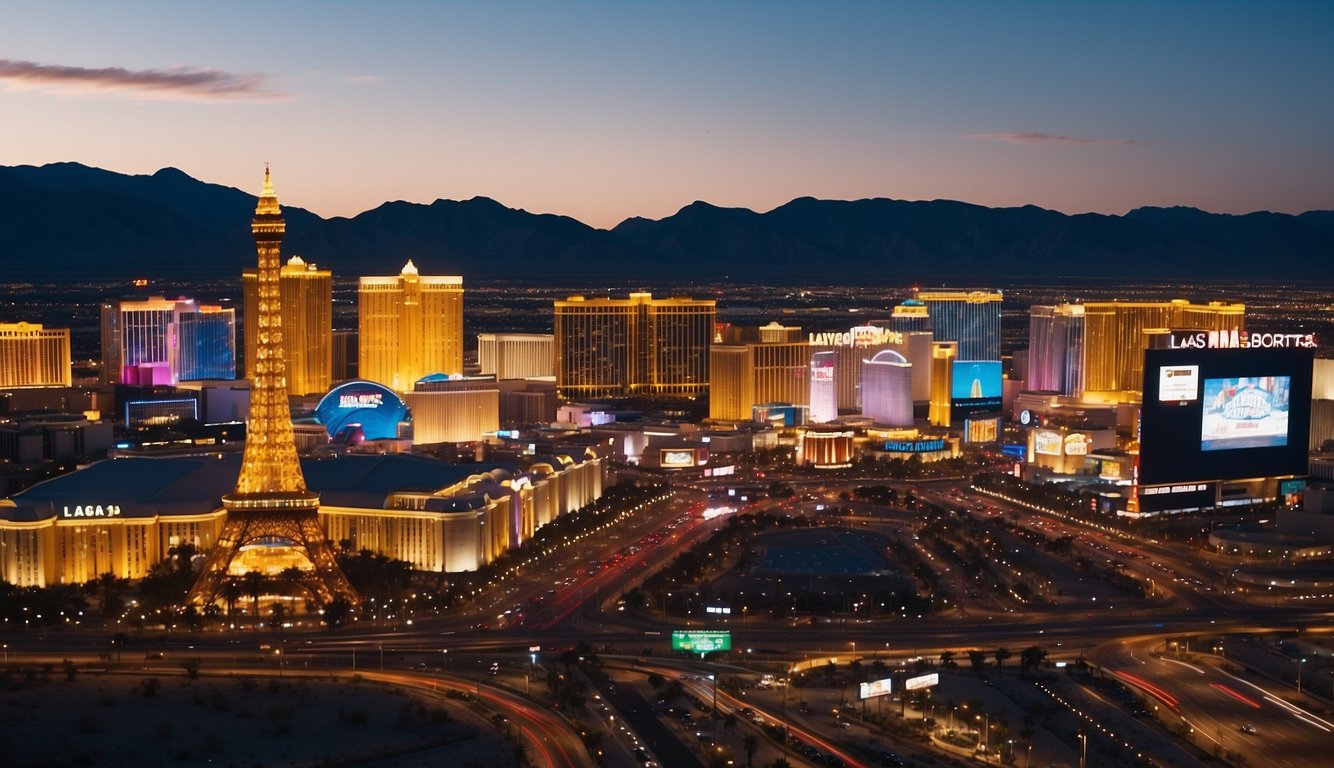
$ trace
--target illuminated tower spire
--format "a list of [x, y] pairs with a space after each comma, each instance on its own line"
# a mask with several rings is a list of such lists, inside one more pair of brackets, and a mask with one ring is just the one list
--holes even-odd
[[249, 544], [283, 542], [309, 561], [305, 584], [318, 602], [325, 603], [338, 596], [355, 603], [358, 597], [337, 565], [331, 548], [318, 521], [319, 496], [307, 490], [296, 450], [289, 405], [280, 302], [280, 250], [285, 224], [267, 165], [263, 188], [251, 226], [258, 252], [255, 357], [246, 443], [235, 492], [222, 497], [227, 516], [221, 533], [188, 599], [196, 607], [213, 602], [225, 581], [249, 570], [241, 560], [241, 548]]

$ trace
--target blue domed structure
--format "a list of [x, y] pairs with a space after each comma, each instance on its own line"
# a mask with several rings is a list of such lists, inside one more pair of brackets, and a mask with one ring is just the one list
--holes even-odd
[[315, 411], [315, 419], [325, 427], [330, 438], [339, 439], [343, 434], [354, 435], [359, 431], [359, 438], [366, 440], [393, 439], [398, 438], [398, 425], [409, 418], [409, 411], [402, 399], [389, 388], [379, 383], [365, 380], [354, 380], [339, 385], [330, 390], [320, 402]]

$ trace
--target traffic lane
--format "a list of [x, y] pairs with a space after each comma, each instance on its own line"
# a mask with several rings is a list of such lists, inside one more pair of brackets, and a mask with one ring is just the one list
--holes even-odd
[[674, 768], [705, 768], [704, 763], [695, 753], [684, 745], [673, 730], [654, 713], [652, 704], [646, 700], [632, 684], [602, 686], [600, 691], [604, 701], [607, 701], [638, 737], [659, 765]]

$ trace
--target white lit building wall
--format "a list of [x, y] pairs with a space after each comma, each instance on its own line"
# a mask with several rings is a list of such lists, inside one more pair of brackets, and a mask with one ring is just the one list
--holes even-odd
[[811, 355], [810, 370], [809, 418], [814, 423], [825, 423], [833, 421], [838, 418], [838, 388], [837, 383], [838, 363], [838, 354], [833, 351], [822, 351]]
[[912, 365], [900, 354], [891, 350], [884, 350], [863, 363], [862, 384], [863, 415], [873, 420], [878, 426], [909, 427], [913, 425], [913, 396]]
[[478, 334], [478, 358], [481, 375], [494, 375], [498, 379], [511, 379], [553, 377], [555, 373], [555, 357], [554, 334], [494, 333]]

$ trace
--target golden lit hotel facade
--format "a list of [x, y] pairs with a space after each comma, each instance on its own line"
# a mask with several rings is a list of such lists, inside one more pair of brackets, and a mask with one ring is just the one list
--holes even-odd
[[1143, 385], [1144, 351], [1148, 346], [1151, 330], [1187, 330], [1239, 332], [1245, 330], [1245, 304], [1219, 301], [1195, 303], [1182, 298], [1168, 301], [1102, 301], [1030, 307], [1029, 388], [1077, 397], [1086, 402], [1137, 402]]
[[568, 399], [644, 395], [690, 398], [706, 394], [709, 389], [709, 350], [714, 335], [715, 301], [684, 298], [654, 299], [650, 293], [631, 293], [627, 299], [572, 297], [554, 302], [557, 389], [561, 397]]
[[408, 261], [398, 276], [361, 277], [359, 284], [359, 377], [380, 383], [400, 392], [410, 391], [417, 380], [434, 373], [453, 374], [463, 372], [463, 278], [459, 276], [421, 276], [412, 261]]
[[[332, 273], [302, 259], [297, 255], [281, 266], [279, 274], [280, 312], [282, 317], [283, 341], [287, 370], [288, 393], [292, 395], [304, 395], [328, 392], [332, 385], [333, 338], [332, 325]], [[254, 380], [258, 327], [258, 287], [256, 270], [248, 269], [242, 273], [244, 309], [245, 378]]]
[[775, 403], [807, 405], [811, 396], [808, 374], [810, 360], [810, 345], [805, 339], [798, 341], [785, 341], [730, 344], [715, 344], [711, 350], [709, 418], [727, 421], [748, 421], [752, 419], [754, 406]]
[[[317, 517], [329, 540], [409, 562], [417, 569], [436, 572], [474, 571], [531, 537], [538, 528], [601, 497], [603, 490], [603, 459], [586, 454], [533, 457], [522, 466], [452, 465], [413, 455], [352, 455], [301, 462], [310, 488], [322, 497]], [[203, 552], [216, 546], [226, 514], [219, 501], [235, 485], [240, 466], [238, 455], [177, 458], [121, 458], [101, 461], [75, 473], [48, 480], [0, 502], [0, 577], [19, 587], [85, 583], [107, 573], [130, 579], [143, 578], [177, 546], [189, 543]]]
[[0, 387], [68, 387], [72, 385], [70, 329], [44, 328], [41, 324], [19, 323], [0, 323]]

